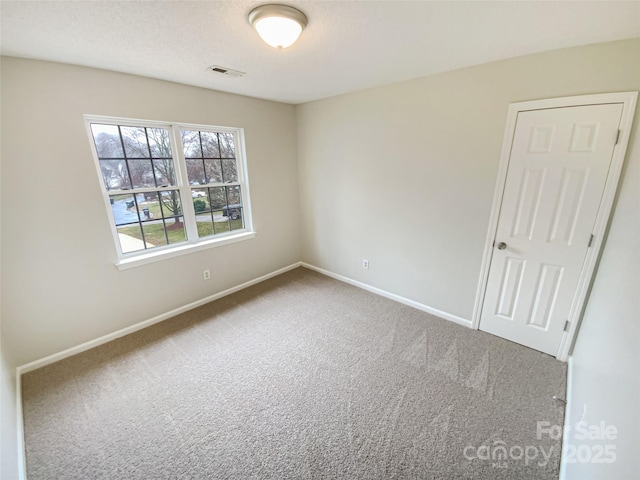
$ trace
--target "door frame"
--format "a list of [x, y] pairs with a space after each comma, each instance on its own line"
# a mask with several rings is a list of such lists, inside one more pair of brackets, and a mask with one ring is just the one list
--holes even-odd
[[496, 234], [511, 152], [518, 113], [526, 111], [567, 107], [609, 104], [623, 104], [619, 137], [614, 149], [608, 176], [593, 230], [594, 240], [587, 252], [578, 284], [569, 315], [569, 329], [563, 334], [556, 358], [561, 361], [567, 361], [570, 349], [576, 336], [591, 282], [602, 247], [618, 186], [629, 140], [638, 96], [638, 92], [621, 92], [554, 98], [513, 103], [509, 106], [493, 201], [482, 261], [471, 326], [474, 329], [479, 329], [483, 303], [486, 291], [490, 265], [494, 249], [493, 244]]

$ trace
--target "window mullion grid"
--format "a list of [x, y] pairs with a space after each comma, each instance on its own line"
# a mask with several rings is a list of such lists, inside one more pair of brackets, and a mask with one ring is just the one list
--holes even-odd
[[106, 192], [108, 196], [113, 195], [119, 195], [132, 194], [133, 192], [138, 193], [154, 193], [160, 191], [169, 191], [178, 189], [178, 186], [164, 186], [162, 187], [148, 187], [132, 189], [117, 189], [107, 190]]
[[198, 188], [211, 187], [211, 188], [216, 187], [237, 186], [243, 186], [242, 182], [237, 181], [239, 182], [229, 182], [227, 183], [215, 182], [202, 185], [198, 185]]
[[172, 148], [175, 161], [174, 166], [177, 172], [177, 185], [182, 201], [182, 208], [185, 228], [188, 242], [195, 243], [198, 241], [198, 235], [195, 210], [192, 199], [191, 190], [188, 180], [186, 167], [186, 163], [182, 146], [181, 131], [178, 125], [171, 126], [172, 138]]
[[[192, 188], [206, 188], [210, 206], [208, 214], [214, 224], [213, 208], [211, 207], [210, 188], [224, 188], [225, 204], [229, 207], [229, 188], [238, 186], [242, 189], [242, 206], [250, 203], [244, 161], [240, 161], [244, 151], [244, 139], [242, 130], [224, 129], [234, 133], [235, 150], [238, 154], [228, 159], [220, 150], [219, 157], [214, 159], [219, 162], [223, 182], [210, 182], [215, 178], [209, 178], [205, 166], [205, 158], [202, 141], [202, 131], [198, 133], [206, 184], [195, 186], [189, 185], [186, 162], [180, 130], [189, 126], [177, 124], [155, 123], [121, 121], [113, 122], [109, 121], [97, 122], [117, 126], [118, 139], [122, 149], [122, 156], [111, 160], [123, 160], [127, 170], [128, 188], [111, 189], [102, 182], [106, 205], [112, 220], [112, 226], [115, 240], [120, 255], [126, 256], [139, 254], [141, 251], [123, 252], [118, 237], [118, 229], [110, 203], [110, 196], [127, 195], [133, 197], [137, 220], [125, 225], [138, 226], [145, 251], [148, 247], [144, 227], [146, 223], [142, 216], [138, 195], [157, 192], [164, 234], [167, 245], [169, 245], [165, 207], [161, 193], [167, 191], [178, 191], [182, 200], [182, 215], [188, 243], [197, 244], [201, 240], [198, 235], [197, 219], [192, 197]], [[147, 148], [153, 182], [152, 186], [134, 186], [132, 171], [129, 158], [126, 151], [122, 126], [143, 127], [147, 143]], [[176, 175], [176, 185], [162, 185], [155, 169], [154, 159], [151, 150], [150, 133], [148, 129], [152, 123], [153, 127], [166, 128], [170, 135], [173, 165]], [[225, 167], [222, 160], [235, 160], [237, 167], [238, 181], [224, 183]], [[106, 158], [99, 158], [95, 151], [94, 156], [98, 174], [102, 178], [101, 160], [110, 160]], [[91, 127], [92, 120], [87, 120], [88, 133], [95, 148], [95, 139]], [[251, 224], [247, 211], [243, 208], [244, 230]], [[228, 231], [231, 232], [231, 218], [227, 216]], [[220, 132], [216, 132], [219, 146], [220, 144]]]
[[[137, 197], [138, 193], [140, 193], [134, 184], [131, 174], [131, 169], [121, 129], [121, 125], [118, 125], [118, 133], [122, 149], [123, 157], [127, 171], [127, 173], [129, 180], [130, 189], [125, 190], [126, 194], [131, 194], [133, 198], [136, 211], [136, 216], [138, 220], [136, 224], [140, 230], [141, 237], [145, 251], [148, 248], [144, 230], [140, 216], [140, 210]], [[118, 226], [116, 224], [116, 231], [118, 230]]]

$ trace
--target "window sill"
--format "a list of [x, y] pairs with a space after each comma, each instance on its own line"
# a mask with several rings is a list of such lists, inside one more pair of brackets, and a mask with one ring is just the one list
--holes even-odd
[[121, 258], [116, 264], [118, 270], [124, 270], [174, 257], [192, 253], [203, 250], [255, 238], [256, 232], [243, 232], [238, 234], [213, 239], [200, 242], [196, 244], [184, 244], [177, 246], [155, 251], [149, 253], [145, 253], [126, 258]]

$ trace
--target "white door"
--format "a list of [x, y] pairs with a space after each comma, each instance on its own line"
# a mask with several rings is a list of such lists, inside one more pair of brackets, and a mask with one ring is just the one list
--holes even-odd
[[603, 193], [620, 125], [623, 103], [530, 110], [518, 113], [495, 240], [480, 321], [480, 329], [549, 354], [557, 356], [565, 324], [570, 313]]

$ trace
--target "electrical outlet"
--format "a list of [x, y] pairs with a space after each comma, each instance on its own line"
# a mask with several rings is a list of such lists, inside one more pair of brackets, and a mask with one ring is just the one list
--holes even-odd
[[368, 270], [369, 268], [369, 260], [365, 259], [363, 259], [362, 262], [362, 268]]
[[207, 269], [203, 271], [203, 277], [205, 281], [210, 279], [211, 278], [210, 271], [211, 270]]

